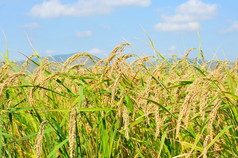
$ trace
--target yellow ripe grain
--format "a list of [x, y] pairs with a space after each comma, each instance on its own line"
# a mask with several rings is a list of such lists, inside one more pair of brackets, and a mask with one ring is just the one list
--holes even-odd
[[188, 92], [187, 96], [186, 96], [181, 108], [180, 112], [179, 112], [177, 124], [176, 129], [176, 138], [178, 137], [182, 123], [183, 117], [185, 116], [184, 124], [186, 128], [188, 125], [190, 114], [191, 108], [195, 105], [193, 105], [196, 101], [197, 97], [199, 93], [199, 90], [197, 88], [201, 81], [201, 79], [199, 78], [195, 80], [190, 86], [187, 90]]
[[214, 135], [213, 130], [213, 124], [217, 116], [217, 112], [219, 108], [220, 104], [221, 105], [222, 102], [219, 98], [217, 99], [213, 102], [214, 105], [212, 110], [209, 115], [208, 130], [210, 134], [210, 137], [212, 140]]
[[122, 112], [124, 126], [125, 136], [126, 139], [129, 139], [129, 112], [126, 106], [124, 106], [123, 109], [123, 114]]
[[120, 73], [117, 77], [115, 81], [114, 82], [114, 83], [111, 88], [112, 92], [111, 97], [111, 104], [114, 105], [114, 101], [116, 94], [116, 93], [118, 89], [118, 87], [117, 87], [119, 82], [122, 75], [122, 73]]
[[49, 121], [43, 121], [40, 126], [40, 129], [36, 138], [35, 145], [35, 149], [36, 155], [35, 153], [36, 158], [41, 158], [42, 147], [42, 143], [44, 134], [44, 128], [48, 122]]
[[75, 145], [76, 133], [76, 129], [77, 113], [77, 108], [73, 108], [70, 114], [69, 130], [69, 142], [70, 154], [70, 158], [74, 158], [75, 157], [74, 154]]
[[210, 138], [210, 135], [207, 135], [204, 140], [203, 145], [204, 150], [203, 151], [201, 155], [203, 158], [207, 158], [207, 146], [210, 141], [209, 142]]
[[19, 77], [23, 77], [28, 76], [24, 73], [14, 73], [10, 75], [9, 75], [6, 80], [2, 83], [0, 85], [0, 96], [1, 96], [4, 89], [5, 88], [11, 85], [12, 86], [13, 85], [13, 81], [17, 79]]
[[159, 109], [156, 105], [154, 108], [155, 112], [155, 119], [156, 127], [155, 138], [157, 138], [158, 137], [160, 133], [160, 129], [163, 124], [163, 120], [160, 115]]

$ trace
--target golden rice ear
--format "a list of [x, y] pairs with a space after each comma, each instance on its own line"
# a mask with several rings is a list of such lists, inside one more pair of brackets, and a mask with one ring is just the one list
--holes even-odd
[[129, 139], [129, 112], [126, 106], [123, 106], [123, 112], [122, 113], [124, 125], [125, 137], [127, 139]]
[[[185, 128], [187, 128], [189, 120], [191, 109], [193, 106], [193, 104], [199, 93], [198, 89], [197, 88], [202, 81], [202, 80], [203, 79], [199, 78], [193, 82], [188, 89], [187, 88], [188, 93], [185, 98], [181, 108], [179, 112], [178, 119], [176, 127], [176, 137], [177, 139], [180, 131], [181, 126], [183, 121]], [[183, 117], [184, 118], [184, 122], [183, 119]], [[184, 117], [185, 116], [185, 119]]]
[[[210, 137], [210, 135], [207, 135], [204, 140], [203, 145], [204, 150], [201, 155], [202, 156], [204, 157], [202, 158], [207, 158], [207, 146], [209, 142], [211, 141]], [[210, 141], [209, 141], [209, 140], [210, 140]]]
[[73, 108], [70, 114], [70, 118], [69, 129], [69, 140], [70, 154], [70, 158], [74, 158], [75, 157], [74, 154], [75, 145], [76, 133], [76, 129], [77, 113], [77, 108], [75, 108], [77, 107]]
[[14, 80], [18, 79], [18, 77], [22, 76], [23, 77], [28, 76], [24, 73], [14, 73], [9, 76], [8, 77], [4, 82], [0, 84], [0, 96], [1, 96], [4, 89], [6, 87], [12, 84]]
[[103, 63], [104, 61], [104, 59], [99, 60], [94, 66], [94, 69], [97, 69], [99, 65]]
[[40, 124], [40, 128], [38, 134], [36, 138], [35, 145], [36, 158], [41, 158], [42, 148], [42, 144], [44, 133], [44, 128], [49, 121], [44, 121]]
[[114, 104], [114, 100], [116, 95], [116, 93], [118, 89], [117, 87], [120, 80], [122, 76], [122, 73], [119, 73], [119, 74], [114, 82], [114, 85], [113, 83], [111, 90], [112, 88], [111, 102], [112, 106]]
[[195, 48], [190, 48], [186, 53], [184, 57], [185, 59], [189, 57], [188, 56], [191, 51], [197, 49]]
[[217, 112], [222, 102], [218, 97], [214, 102], [213, 104], [214, 104], [213, 108], [209, 115], [208, 132], [209, 130], [210, 134], [210, 138], [213, 139], [214, 135], [213, 130], [213, 124], [217, 116]]
[[84, 52], [82, 53], [77, 53], [73, 55], [66, 60], [63, 65], [64, 69], [65, 69], [71, 64], [77, 60], [84, 57], [89, 57], [85, 60], [89, 60], [89, 59], [95, 63], [95, 64], [98, 62], [94, 59], [96, 59], [100, 60], [100, 58], [94, 55]]
[[75, 54], [70, 57], [64, 62], [63, 67], [65, 68], [76, 60], [87, 55], [87, 53], [77, 53]]
[[130, 65], [132, 66], [135, 65], [136, 67], [136, 63], [139, 61], [142, 63], [140, 64], [145, 64], [143, 63], [148, 62], [152, 65], [154, 65], [149, 58], [152, 57], [154, 58], [154, 56], [146, 56], [142, 57], [139, 57], [133, 61]]
[[155, 117], [154, 115], [155, 119], [156, 127], [155, 138], [157, 138], [160, 134], [160, 129], [163, 124], [163, 121], [161, 117], [160, 118], [160, 114], [159, 107], [155, 106], [154, 109], [155, 113]]
[[121, 44], [117, 46], [112, 50], [111, 54], [120, 53], [125, 52], [123, 51], [127, 48], [125, 47], [131, 45], [130, 43], [124, 43], [122, 44]]

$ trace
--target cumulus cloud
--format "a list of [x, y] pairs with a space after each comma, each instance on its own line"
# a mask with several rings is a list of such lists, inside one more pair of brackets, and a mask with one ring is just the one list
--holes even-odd
[[[200, 0], [190, 0], [183, 4], [182, 4], [176, 8], [175, 12], [177, 13], [177, 16], [180, 16], [180, 18], [176, 19], [176, 17], [173, 18], [173, 20], [186, 20], [190, 21], [195, 20], [208, 20], [215, 16], [217, 7], [215, 4], [209, 4], [205, 3]], [[186, 17], [184, 18], [186, 19], [181, 19], [181, 17]]]
[[93, 35], [93, 31], [89, 30], [85, 30], [87, 31], [76, 32], [76, 36], [77, 36], [81, 38], [89, 37]]
[[25, 24], [23, 27], [27, 29], [36, 29], [40, 28], [40, 25], [37, 23], [27, 23], [29, 24]]
[[100, 54], [106, 52], [103, 50], [98, 48], [94, 48], [92, 49], [87, 51], [88, 53], [93, 54]]
[[49, 1], [44, 1], [43, 3], [35, 5], [30, 11], [30, 14], [41, 18], [53, 18], [63, 16], [86, 16], [102, 14], [107, 14], [113, 11], [116, 7], [131, 6], [146, 7], [150, 5], [151, 4], [151, 0], [119, 0], [121, 1], [115, 0], [79, 0], [75, 3], [71, 4], [64, 4], [59, 0], [47, 0]]
[[177, 48], [175, 45], [171, 45], [173, 46], [170, 46], [168, 50], [170, 51], [174, 51], [178, 49]]
[[146, 7], [150, 5], [151, 4], [151, 0], [101, 0], [101, 2], [102, 2], [109, 6], [116, 6], [114, 7], [123, 6], [133, 6]]
[[200, 0], [188, 0], [188, 1], [180, 5], [176, 8], [175, 9], [175, 14], [173, 15], [161, 15], [161, 20], [162, 18], [163, 22], [158, 24], [154, 27], [156, 31], [196, 31], [200, 29], [200, 21], [212, 19], [216, 14], [216, 11], [217, 7], [215, 4], [211, 4], [205, 3]]
[[228, 33], [235, 32], [237, 31], [238, 33], [238, 21], [234, 22], [233, 24], [223, 31], [224, 33]]
[[200, 24], [197, 22], [180, 23], [175, 23], [165, 22], [164, 23], [160, 23], [156, 25], [155, 26], [155, 30], [158, 31], [166, 32], [167, 31], [198, 31], [200, 28]]

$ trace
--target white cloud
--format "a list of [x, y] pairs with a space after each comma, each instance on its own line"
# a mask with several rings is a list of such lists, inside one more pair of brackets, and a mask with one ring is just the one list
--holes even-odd
[[60, 0], [49, 0], [34, 6], [33, 7], [30, 12], [31, 15], [36, 16], [42, 18], [53, 18], [63, 16], [86, 16], [102, 14], [107, 14], [113, 11], [114, 8], [118, 7], [127, 6], [131, 6], [146, 7], [150, 5], [151, 4], [151, 0], [103, 0], [78, 0], [76, 3], [72, 4], [62, 4]]
[[85, 30], [87, 31], [76, 32], [76, 36], [77, 36], [81, 38], [89, 37], [93, 35], [93, 31], [89, 30]]
[[162, 18], [163, 22], [156, 25], [155, 25], [154, 29], [157, 31], [198, 31], [200, 28], [200, 21], [212, 19], [216, 14], [217, 5], [213, 4], [209, 4], [205, 3], [200, 0], [188, 0], [188, 1], [180, 5], [176, 8], [175, 9], [175, 15], [169, 16], [171, 15], [161, 15], [161, 20]]
[[170, 46], [168, 50], [172, 52], [178, 49], [177, 48], [175, 45], [171, 45], [173, 46]]
[[109, 6], [116, 6], [114, 7], [123, 6], [133, 6], [146, 7], [150, 5], [151, 4], [151, 0], [101, 0], [102, 2]]
[[200, 0], [190, 0], [183, 4], [182, 4], [176, 8], [175, 13], [176, 11], [177, 15], [186, 16], [190, 16], [190, 17], [189, 21], [194, 20], [206, 20], [210, 19], [215, 16], [217, 7], [215, 4], [209, 4], [205, 3]]
[[29, 24], [25, 24], [23, 27], [27, 29], [36, 29], [40, 28], [40, 25], [37, 23], [27, 23]]
[[235, 22], [229, 27], [222, 32], [227, 33], [236, 32], [237, 31], [238, 33], [238, 21]]
[[156, 25], [155, 25], [154, 29], [157, 31], [167, 32], [168, 31], [198, 31], [200, 28], [200, 24], [197, 22], [180, 23], [175, 23], [165, 22], [164, 23], [160, 23]]
[[171, 22], [176, 22], [174, 23], [178, 22], [182, 22], [193, 21], [194, 19], [195, 18], [190, 15], [187, 15], [177, 14], [173, 16], [161, 15], [161, 17], [164, 21]]
[[93, 54], [100, 54], [106, 52], [103, 50], [98, 48], [94, 48], [92, 49], [87, 51], [88, 53]]

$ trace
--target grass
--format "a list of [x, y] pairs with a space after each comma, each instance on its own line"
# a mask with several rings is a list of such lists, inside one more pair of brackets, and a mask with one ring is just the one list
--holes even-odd
[[[158, 56], [150, 56], [138, 57], [132, 54], [123, 54], [124, 50], [130, 45], [129, 43], [121, 44], [114, 49], [108, 58], [96, 60], [94, 56], [86, 53], [76, 54], [62, 64], [39, 58], [39, 62], [33, 61], [31, 57], [20, 67], [6, 57], [0, 69], [0, 103], [1, 107], [0, 122], [0, 157], [10, 158], [15, 157], [86, 157], [90, 158], [95, 157], [165, 157], [195, 157], [238, 157], [238, 61], [232, 64], [226, 61], [217, 61], [217, 67], [209, 68], [210, 61], [192, 62], [187, 58], [191, 48], [182, 59], [171, 62], [158, 52], [150, 41], [152, 47]], [[79, 56], [88, 56], [96, 64], [90, 68], [80, 65], [70, 67], [70, 63]], [[31, 61], [38, 67], [33, 73], [27, 71], [27, 65]]]

